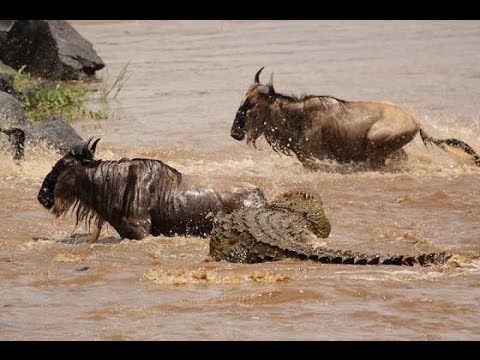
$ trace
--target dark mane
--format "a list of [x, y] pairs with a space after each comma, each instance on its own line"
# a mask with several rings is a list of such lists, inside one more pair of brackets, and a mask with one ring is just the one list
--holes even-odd
[[[263, 132], [266, 140], [275, 152], [287, 155], [291, 155], [292, 152], [301, 156], [310, 157], [299, 146], [299, 141], [305, 128], [306, 118], [309, 112], [305, 107], [308, 107], [307, 100], [316, 99], [320, 101], [322, 110], [327, 111], [336, 105], [343, 111], [349, 102], [345, 100], [340, 99], [330, 96], [308, 95], [304, 94], [300, 96], [288, 95], [279, 93], [275, 93], [276, 99], [287, 106], [281, 106], [285, 116], [288, 121], [279, 123], [277, 118], [275, 123], [266, 122], [272, 127]], [[273, 129], [276, 131], [269, 131]]]
[[162, 169], [165, 169], [166, 171], [171, 173], [178, 178], [178, 183], [180, 183], [182, 179], [182, 175], [179, 171], [163, 162], [163, 161], [157, 159], [139, 158], [134, 158], [130, 160], [133, 161], [139, 161], [146, 164], [147, 163], [155, 162], [160, 164]]
[[126, 216], [135, 218], [144, 208], [148, 208], [151, 201], [162, 201], [165, 205], [172, 196], [172, 192], [178, 187], [182, 180], [182, 174], [178, 171], [159, 160], [153, 159], [136, 158], [129, 160], [101, 161], [97, 166], [85, 169], [74, 167], [66, 170], [60, 175], [55, 193], [55, 206], [52, 212], [57, 216], [66, 215], [71, 208], [71, 214], [75, 213], [77, 225], [84, 221], [89, 227], [93, 219], [96, 223], [108, 219], [112, 212], [123, 210]]
[[[306, 101], [312, 99], [318, 98], [321, 102], [323, 104], [327, 107], [331, 106], [331, 105], [335, 102], [341, 105], [345, 105], [349, 102], [348, 101], [331, 96], [323, 95], [314, 95], [302, 94], [298, 96], [296, 95], [288, 95], [279, 93], [275, 93], [275, 97], [278, 98], [293, 102], [301, 102]], [[333, 99], [334, 101], [333, 103], [332, 101]]]

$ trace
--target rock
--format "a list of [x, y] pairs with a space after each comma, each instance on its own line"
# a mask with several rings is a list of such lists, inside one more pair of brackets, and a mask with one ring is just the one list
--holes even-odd
[[77, 144], [83, 143], [83, 139], [78, 134], [72, 126], [67, 123], [59, 116], [51, 116], [44, 121], [29, 124], [24, 128], [27, 142], [37, 143], [43, 141], [54, 148], [58, 150], [63, 154], [67, 152], [71, 147]]
[[[46, 78], [68, 80], [72, 80], [94, 75], [95, 71], [103, 68], [104, 64], [93, 48], [92, 44], [80, 35], [73, 27], [63, 20], [15, 20], [9, 29], [5, 31], [5, 40], [0, 43], [0, 60], [13, 68], [18, 69], [25, 65], [28, 72], [32, 74]], [[4, 23], [4, 28], [8, 27]]]
[[[12, 95], [18, 99], [17, 93], [15, 92], [13, 84], [14, 84], [14, 80], [16, 72], [14, 69], [4, 64], [0, 61], [0, 92], [4, 92], [8, 93]], [[1, 22], [5, 20], [0, 20], [0, 45], [1, 43]]]
[[10, 31], [11, 27], [12, 27], [15, 20], [0, 20], [0, 48], [5, 41], [6, 39], [7, 32]]
[[0, 73], [0, 91], [8, 93], [12, 95], [15, 93], [13, 86], [13, 80], [14, 76], [10, 74], [2, 73]]
[[0, 91], [0, 128], [4, 128], [17, 127], [22, 128], [25, 126], [26, 122], [25, 112], [20, 102], [11, 95], [5, 92]]
[[27, 144], [37, 144], [43, 142], [57, 150], [63, 155], [74, 145], [83, 143], [83, 140], [71, 126], [60, 117], [56, 116], [51, 116], [43, 121], [34, 123], [24, 122], [20, 125], [14, 124], [0, 126], [0, 132], [5, 133], [10, 141], [12, 149], [14, 153], [14, 159], [23, 159], [24, 140]]

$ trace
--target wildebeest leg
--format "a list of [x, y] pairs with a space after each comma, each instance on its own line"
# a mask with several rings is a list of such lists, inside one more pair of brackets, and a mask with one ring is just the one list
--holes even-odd
[[101, 232], [102, 227], [105, 222], [104, 220], [100, 219], [96, 222], [96, 228], [91, 237], [88, 241], [87, 239], [87, 243], [95, 243], [98, 239]]
[[16, 128], [4, 129], [0, 128], [0, 133], [4, 133], [9, 136], [8, 137], [14, 152], [14, 160], [22, 160], [24, 157], [24, 149], [25, 135], [24, 131], [18, 128]]
[[323, 158], [309, 158], [297, 156], [299, 160], [304, 168], [310, 171], [328, 171], [330, 167], [326, 164], [322, 162]]
[[407, 161], [408, 160], [408, 156], [404, 149], [402, 148], [396, 150], [389, 155], [386, 160], [390, 163], [400, 163], [400, 164]]
[[304, 159], [300, 160], [304, 168], [308, 170], [315, 171], [323, 168], [323, 166], [320, 166], [315, 160], [311, 159]]
[[[317, 153], [315, 153], [315, 159], [311, 157], [312, 152], [310, 150], [310, 144], [308, 144], [302, 141], [301, 146], [304, 146], [305, 151], [295, 151], [295, 155], [296, 155], [298, 159], [305, 169], [315, 171], [320, 169], [323, 168], [317, 164], [316, 159], [321, 160], [323, 160], [323, 156], [319, 155], [321, 154], [321, 150], [317, 151]], [[309, 156], [305, 155], [307, 154], [311, 155]]]
[[322, 158], [309, 158], [297, 156], [303, 167], [308, 170], [313, 171], [328, 171], [328, 166], [320, 161], [324, 159]]
[[416, 128], [402, 133], [396, 133], [393, 129], [386, 127], [375, 127], [374, 125], [368, 135], [368, 143], [366, 151], [367, 163], [368, 167], [373, 170], [378, 170], [384, 167], [386, 158], [394, 152], [399, 150], [406, 144], [411, 141], [418, 131]]
[[385, 163], [387, 156], [395, 150], [391, 148], [393, 147], [389, 144], [378, 144], [371, 142], [367, 147], [367, 158], [366, 162], [369, 169], [374, 171], [381, 170], [385, 167]]
[[298, 140], [297, 146], [293, 147], [292, 150], [295, 154], [305, 169], [316, 171], [315, 170], [323, 169], [323, 166], [318, 163], [317, 160], [322, 161], [324, 158], [323, 138], [321, 128], [315, 126], [315, 128], [307, 130], [303, 134]]
[[[145, 214], [141, 214], [137, 217], [127, 217], [123, 216], [120, 221], [111, 224], [122, 238], [140, 240], [144, 238], [149, 235], [152, 227], [152, 223], [150, 217]], [[156, 232], [154, 228], [154, 233]]]

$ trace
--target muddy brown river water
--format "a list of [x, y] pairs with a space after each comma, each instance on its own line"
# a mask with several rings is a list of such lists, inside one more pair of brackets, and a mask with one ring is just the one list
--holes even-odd
[[57, 221], [35, 200], [42, 180], [60, 156], [49, 149], [26, 147], [26, 161], [18, 166], [6, 154], [0, 155], [0, 339], [5, 340], [353, 340], [480, 340], [480, 169], [458, 151], [426, 150], [418, 137], [406, 147], [409, 160], [389, 165], [385, 173], [353, 172], [346, 168], [325, 162], [325, 171], [309, 172], [294, 158], [277, 156], [263, 140], [255, 150], [229, 137], [230, 127], [241, 100], [257, 69], [265, 65], [264, 82], [273, 70], [277, 92], [324, 94], [350, 100], [388, 100], [408, 109], [431, 134], [437, 137], [459, 137], [480, 153], [480, 21], [72, 21], [78, 31], [90, 41], [108, 66], [97, 75], [109, 84], [128, 62], [128, 80], [109, 108], [115, 113], [112, 120], [76, 120], [72, 124], [83, 137], [101, 136], [97, 155], [105, 160], [139, 156], [159, 158], [182, 172], [225, 182], [245, 179], [264, 189], [268, 199], [295, 186], [310, 187], [320, 193], [333, 230], [326, 242], [331, 247], [369, 252], [404, 253], [444, 250], [457, 254], [446, 266], [419, 267], [325, 265], [293, 260], [251, 265], [208, 262], [208, 239], [189, 237], [149, 237], [141, 241], [121, 240], [111, 227], [105, 227], [97, 244], [90, 246], [83, 243], [88, 229], [68, 217]]

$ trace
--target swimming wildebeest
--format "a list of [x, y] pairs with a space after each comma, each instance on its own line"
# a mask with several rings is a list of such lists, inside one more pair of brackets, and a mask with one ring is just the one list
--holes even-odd
[[331, 159], [341, 163], [365, 162], [369, 169], [381, 169], [385, 164], [385, 160], [394, 153], [403, 154], [402, 147], [411, 141], [418, 132], [425, 144], [433, 144], [443, 148], [448, 145], [462, 150], [473, 157], [476, 163], [480, 167], [480, 158], [470, 146], [461, 140], [453, 139], [438, 140], [428, 136], [415, 119], [405, 111], [395, 105], [382, 102], [348, 101], [329, 96], [306, 95], [299, 98], [276, 93], [273, 86], [273, 73], [268, 84], [261, 84], [259, 78], [263, 66], [255, 75], [253, 84], [249, 88], [236, 114], [231, 130], [231, 137], [240, 141], [247, 137], [247, 143], [255, 146], [255, 142], [262, 134], [276, 152], [288, 155], [295, 154], [304, 167], [315, 169], [314, 160]]
[[0, 133], [3, 133], [7, 135], [13, 150], [13, 156], [14, 160], [22, 160], [24, 157], [24, 149], [25, 135], [24, 131], [18, 128], [14, 128], [4, 129], [0, 128]]
[[267, 203], [261, 190], [251, 185], [243, 183], [238, 185], [230, 184], [226, 187], [214, 187], [209, 184], [184, 175], [159, 160], [151, 159], [123, 159], [116, 161], [105, 161], [94, 159], [97, 144], [100, 139], [94, 141], [90, 140], [84, 144], [73, 146], [69, 152], [58, 161], [44, 180], [38, 195], [39, 202], [57, 217], [68, 212], [70, 208], [75, 212], [77, 223], [85, 221], [89, 224], [93, 221], [96, 228], [89, 242], [94, 242], [98, 239], [103, 224], [107, 222], [112, 225], [122, 238], [141, 239], [149, 235], [186, 235], [207, 236], [212, 229], [215, 215], [220, 212], [227, 213], [242, 207], [259, 207]]

